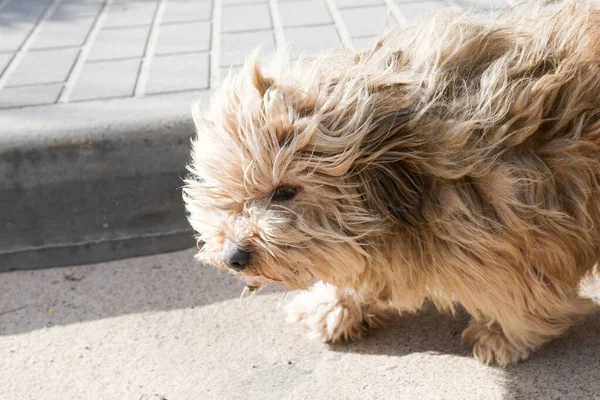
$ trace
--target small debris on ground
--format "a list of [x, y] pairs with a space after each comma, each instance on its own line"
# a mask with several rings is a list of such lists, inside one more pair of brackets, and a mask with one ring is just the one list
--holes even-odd
[[15, 312], [23, 309], [27, 307], [27, 305], [25, 305], [14, 309], [10, 309], [5, 311], [2, 311], [1, 310], [0, 315], [3, 315]]
[[85, 276], [79, 275], [75, 274], [77, 273], [71, 272], [69, 272], [64, 274], [64, 279], [70, 281], [81, 281], [84, 277]]

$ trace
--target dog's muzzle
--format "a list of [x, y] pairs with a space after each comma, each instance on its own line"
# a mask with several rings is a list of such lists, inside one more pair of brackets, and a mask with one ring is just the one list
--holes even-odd
[[242, 271], [246, 268], [250, 261], [251, 255], [249, 251], [238, 245], [232, 242], [228, 241], [225, 245], [221, 253], [221, 261], [229, 267], [237, 271]]

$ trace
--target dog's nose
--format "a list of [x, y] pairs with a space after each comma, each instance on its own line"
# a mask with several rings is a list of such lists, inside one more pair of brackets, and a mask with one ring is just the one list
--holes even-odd
[[245, 249], [233, 243], [229, 243], [229, 244], [225, 246], [221, 254], [221, 261], [233, 269], [238, 271], [242, 271], [246, 267], [250, 260], [250, 253]]

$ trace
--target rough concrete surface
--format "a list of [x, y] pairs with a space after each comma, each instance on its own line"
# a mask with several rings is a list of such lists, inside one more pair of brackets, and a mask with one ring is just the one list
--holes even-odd
[[[192, 263], [194, 249], [180, 252], [94, 265], [57, 269], [9, 272], [0, 276], [0, 399], [130, 399], [134, 400], [233, 399], [600, 399], [600, 312], [593, 315], [567, 335], [538, 352], [527, 362], [504, 370], [479, 364], [471, 355], [470, 347], [459, 344], [460, 333], [467, 323], [465, 314], [452, 318], [427, 307], [418, 314], [396, 317], [389, 327], [374, 332], [364, 340], [347, 344], [328, 345], [308, 340], [300, 327], [284, 323], [282, 291], [271, 289], [240, 302], [241, 283], [226, 273]], [[600, 284], [589, 288], [590, 293], [600, 295]], [[288, 303], [295, 293], [288, 293], [283, 304]]]

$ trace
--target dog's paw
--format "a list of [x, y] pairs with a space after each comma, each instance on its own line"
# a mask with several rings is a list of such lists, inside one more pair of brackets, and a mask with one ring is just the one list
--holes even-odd
[[472, 320], [469, 326], [464, 331], [462, 335], [463, 342], [468, 342], [473, 344], [473, 355], [480, 361], [488, 365], [495, 364], [504, 367], [527, 359], [531, 353], [531, 349], [526, 347], [521, 347], [510, 342], [500, 327], [494, 324], [491, 326]]
[[299, 323], [307, 329], [309, 337], [328, 342], [360, 338], [366, 328], [361, 306], [353, 298], [339, 297], [335, 287], [319, 282], [309, 290], [296, 296], [287, 307], [287, 322]]

